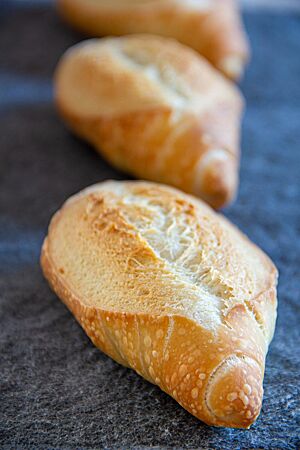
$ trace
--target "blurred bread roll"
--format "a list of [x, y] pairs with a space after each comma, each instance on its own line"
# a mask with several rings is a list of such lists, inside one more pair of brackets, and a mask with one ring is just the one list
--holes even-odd
[[87, 40], [69, 49], [59, 62], [55, 76], [55, 95], [58, 108], [64, 120], [75, 133], [89, 142], [115, 167], [139, 178], [170, 184], [200, 197], [216, 208], [222, 207], [234, 198], [238, 181], [240, 124], [243, 100], [237, 88], [194, 51], [170, 39], [148, 35], [133, 35], [125, 37]]
[[243, 27], [236, 0], [87, 0], [58, 0], [59, 11], [66, 20], [79, 29], [89, 35], [100, 37], [107, 35], [121, 35], [135, 33], [149, 33], [174, 38], [197, 51], [210, 61], [213, 65], [229, 77], [235, 79], [239, 78], [243, 72], [244, 66], [248, 58], [249, 50], [248, 42]]

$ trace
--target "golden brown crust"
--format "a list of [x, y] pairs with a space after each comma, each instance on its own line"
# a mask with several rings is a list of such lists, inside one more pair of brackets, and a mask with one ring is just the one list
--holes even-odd
[[42, 249], [41, 262], [44, 273], [53, 289], [73, 313], [96, 346], [118, 362], [133, 369], [176, 399], [188, 411], [209, 425], [248, 428], [260, 412], [262, 397], [262, 385], [266, 352], [273, 333], [276, 315], [276, 269], [268, 258], [233, 226], [202, 203], [171, 188], [144, 182], [109, 182], [96, 185], [69, 200], [52, 220]]
[[130, 37], [88, 41], [68, 51], [59, 64], [56, 74], [56, 98], [59, 111], [67, 123], [77, 134], [86, 139], [109, 161], [118, 168], [141, 178], [173, 185], [185, 191], [201, 197], [215, 208], [222, 207], [234, 198], [238, 182], [240, 118], [243, 102], [238, 90], [218, 74], [192, 51], [173, 41], [163, 38], [147, 36]]
[[89, 35], [101, 37], [107, 35], [121, 35], [135, 33], [149, 33], [174, 38], [186, 45], [191, 47], [207, 58], [217, 68], [230, 78], [236, 79], [240, 77], [249, 54], [249, 47], [239, 13], [236, 0], [213, 0], [183, 1], [179, 0], [141, 1], [134, 1], [130, 0], [119, 2], [115, 0], [106, 1], [96, 0], [58, 0], [59, 11], [66, 20]]

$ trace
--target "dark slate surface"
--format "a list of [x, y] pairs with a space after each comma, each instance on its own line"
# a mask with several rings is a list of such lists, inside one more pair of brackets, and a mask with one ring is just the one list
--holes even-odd
[[264, 403], [261, 415], [256, 424], [248, 431], [209, 428], [185, 412], [176, 402], [129, 370], [121, 367], [94, 348], [68, 311], [49, 289], [41, 274], [38, 259], [41, 244], [50, 216], [69, 195], [90, 184], [110, 177], [123, 178], [89, 148], [68, 134], [55, 114], [51, 99], [51, 75], [58, 58], [67, 47], [81, 38], [62, 25], [51, 8], [29, 9], [11, 9], [13, 2], [1, 0], [0, 39], [0, 283], [1, 313], [0, 335], [1, 357], [0, 446], [7, 448], [32, 448], [167, 447], [235, 449], [241, 448], [290, 449], [300, 448], [299, 429], [299, 391], [300, 197], [300, 15], [247, 14], [245, 20], [252, 42], [254, 57], [242, 87], [248, 102], [244, 126], [240, 192], [237, 202], [224, 212], [273, 258], [280, 270], [279, 299], [279, 315], [276, 332], [267, 360]]

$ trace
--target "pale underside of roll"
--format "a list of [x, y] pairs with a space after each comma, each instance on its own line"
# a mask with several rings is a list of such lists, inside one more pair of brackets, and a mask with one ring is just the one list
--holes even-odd
[[263, 380], [266, 354], [273, 334], [276, 317], [276, 294], [277, 272], [269, 258], [223, 217], [202, 202], [173, 188], [148, 182], [116, 182], [110, 181], [92, 186], [69, 199], [52, 219], [42, 250], [41, 262], [45, 275], [53, 289], [73, 313], [95, 345], [119, 363], [131, 368], [170, 395], [188, 411], [209, 425], [248, 428], [260, 413], [263, 393]]
[[240, 124], [243, 105], [243, 99], [238, 89], [195, 52], [173, 40], [149, 35], [137, 35], [126, 37], [88, 40], [68, 50], [59, 62], [55, 76], [55, 94], [58, 107], [62, 117], [74, 132], [88, 141], [110, 162], [116, 167], [139, 178], [172, 185], [200, 197], [217, 209], [225, 205], [235, 198], [238, 181]]
[[238, 2], [234, 0], [128, 0], [58, 0], [59, 10], [64, 18], [73, 25], [89, 35], [97, 37], [116, 35], [124, 35], [134, 33], [148, 33], [175, 38], [180, 42], [194, 49], [205, 57], [218, 69], [230, 78], [235, 79], [239, 78], [243, 72], [244, 68], [249, 56], [249, 46], [238, 8]]

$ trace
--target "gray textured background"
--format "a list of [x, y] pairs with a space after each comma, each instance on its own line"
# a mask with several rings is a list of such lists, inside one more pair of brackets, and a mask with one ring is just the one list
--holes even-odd
[[1, 353], [0, 446], [7, 448], [79, 448], [159, 446], [212, 449], [262, 448], [267, 449], [299, 449], [299, 397], [300, 205], [300, 17], [297, 13], [281, 14], [247, 12], [245, 20], [253, 48], [253, 59], [242, 86], [248, 105], [244, 123], [240, 193], [236, 203], [224, 212], [232, 220], [273, 258], [280, 271], [279, 298], [279, 315], [276, 332], [267, 360], [264, 403], [260, 418], [249, 431], [209, 428], [188, 414], [172, 399], [131, 371], [121, 367], [94, 348], [68, 311], [49, 289], [40, 272], [38, 261], [40, 247], [50, 217], [69, 195], [90, 184], [110, 177], [124, 178], [111, 168], [85, 144], [71, 137], [57, 117], [52, 103], [51, 76], [58, 58], [67, 47], [82, 38], [61, 23], [50, 6], [23, 9], [27, 2], [0, 1], [0, 317], [0, 343]]

